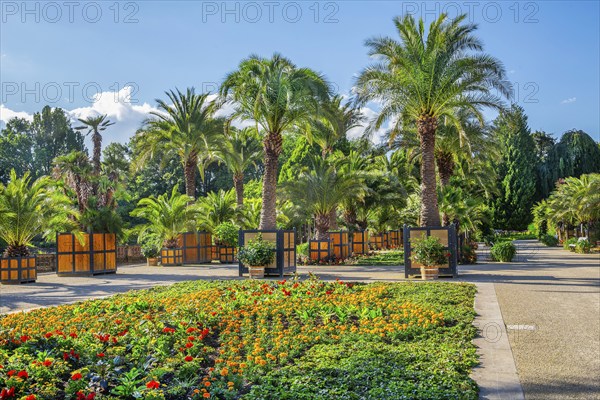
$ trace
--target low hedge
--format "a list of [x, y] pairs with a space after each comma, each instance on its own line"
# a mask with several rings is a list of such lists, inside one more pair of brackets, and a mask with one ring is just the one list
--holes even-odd
[[516, 248], [512, 242], [499, 242], [494, 245], [491, 249], [491, 256], [494, 261], [507, 262], [511, 262], [516, 254]]
[[555, 236], [546, 234], [547, 235], [542, 235], [539, 239], [542, 243], [549, 247], [556, 247], [558, 244], [558, 240]]

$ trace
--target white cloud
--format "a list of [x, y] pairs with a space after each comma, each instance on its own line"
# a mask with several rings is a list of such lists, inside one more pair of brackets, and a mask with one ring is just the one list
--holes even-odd
[[513, 74], [517, 72], [513, 69], [512, 69], [508, 71], [508, 74]]
[[561, 104], [567, 104], [576, 102], [576, 97], [571, 97], [573, 98], [564, 99], [566, 100], [561, 101]]
[[33, 120], [33, 116], [23, 111], [14, 111], [8, 108], [2, 104], [0, 104], [0, 121], [2, 124], [6, 124], [9, 120], [16, 117], [19, 118], [23, 118], [29, 120], [27, 121], [31, 121]]

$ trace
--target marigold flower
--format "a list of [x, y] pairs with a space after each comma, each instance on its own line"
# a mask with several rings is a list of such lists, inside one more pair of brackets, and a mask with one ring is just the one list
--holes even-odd
[[211, 397], [210, 393], [206, 392], [208, 393], [204, 393], [203, 396], [205, 398], [209, 398]]
[[160, 386], [160, 382], [154, 380], [150, 380], [146, 385], [147, 388], [150, 389], [158, 389]]
[[205, 381], [204, 384], [204, 386], [209, 387], [211, 386], [211, 383], [209, 381]]

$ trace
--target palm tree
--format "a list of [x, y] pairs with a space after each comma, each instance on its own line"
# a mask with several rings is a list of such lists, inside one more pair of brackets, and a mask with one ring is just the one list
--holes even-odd
[[509, 96], [510, 85], [505, 79], [505, 70], [500, 61], [483, 53], [482, 42], [472, 34], [478, 27], [474, 24], [463, 23], [465, 14], [448, 22], [446, 14], [442, 14], [436, 21], [432, 22], [427, 33], [422, 18], [417, 25], [413, 16], [395, 17], [394, 22], [401, 41], [386, 37], [369, 39], [366, 43], [370, 55], [380, 60], [362, 71], [356, 82], [356, 104], [364, 104], [371, 100], [381, 102], [382, 107], [378, 117], [369, 125], [369, 132], [378, 129], [389, 119], [394, 119], [394, 129], [400, 131], [405, 126], [416, 125], [421, 152], [421, 225], [426, 226], [439, 226], [440, 220], [437, 199], [435, 164], [435, 146], [436, 132], [441, 118], [460, 129], [459, 111], [466, 109], [483, 122], [482, 107], [501, 108], [502, 104], [500, 97], [493, 94], [494, 89], [504, 96]]
[[168, 155], [177, 154], [184, 168], [186, 194], [193, 199], [196, 197], [196, 175], [202, 160], [202, 156], [215, 146], [215, 140], [224, 129], [224, 120], [213, 118], [215, 110], [214, 103], [209, 101], [208, 94], [196, 94], [193, 88], [188, 88], [184, 94], [178, 90], [165, 92], [169, 102], [157, 99], [159, 112], [150, 112], [155, 117], [146, 121], [144, 127], [137, 132], [139, 154], [134, 166], [140, 168], [147, 159], [157, 157], [164, 158]]
[[217, 192], [209, 192], [206, 197], [199, 198], [196, 204], [199, 216], [198, 221], [198, 228], [211, 232], [220, 224], [224, 222], [234, 222], [238, 216], [238, 211], [236, 208], [236, 193], [233, 189], [226, 192], [222, 189]]
[[52, 187], [52, 180], [48, 177], [42, 177], [31, 183], [30, 173], [26, 172], [22, 178], [18, 178], [14, 169], [10, 172], [10, 182], [5, 186], [0, 182], [0, 238], [8, 244], [4, 253], [5, 257], [24, 257], [29, 255], [28, 246], [35, 236], [42, 234], [47, 238], [51, 238], [57, 232], [71, 231], [76, 230], [77, 226], [73, 219], [79, 215], [67, 196]]
[[89, 158], [84, 152], [78, 151], [74, 151], [65, 155], [55, 158], [54, 162], [53, 177], [56, 179], [62, 179], [67, 187], [74, 191], [77, 199], [79, 212], [84, 212], [88, 205], [89, 198], [93, 196], [94, 194], [91, 176], [93, 168], [90, 164]]
[[94, 176], [99, 176], [101, 171], [101, 153], [102, 137], [101, 133], [114, 123], [109, 121], [106, 114], [93, 117], [89, 117], [85, 119], [78, 119], [78, 121], [85, 125], [74, 128], [77, 130], [88, 130], [87, 134], [91, 134], [93, 146], [93, 155], [92, 160]]
[[330, 226], [330, 211], [334, 209], [345, 199], [352, 197], [360, 197], [366, 188], [361, 176], [353, 173], [343, 173], [343, 169], [339, 163], [319, 157], [312, 157], [312, 169], [306, 169], [300, 173], [296, 181], [287, 181], [281, 186], [284, 197], [314, 215], [316, 234], [316, 240], [322, 240], [327, 239]]
[[252, 166], [255, 166], [262, 156], [262, 148], [258, 133], [254, 127], [248, 127], [240, 130], [231, 126], [227, 131], [224, 142], [217, 151], [217, 158], [223, 162], [233, 174], [233, 182], [236, 194], [236, 200], [238, 208], [242, 208], [244, 201], [244, 175], [246, 170]]
[[176, 248], [178, 245], [178, 236], [188, 230], [194, 222], [197, 215], [197, 211], [195, 207], [189, 205], [191, 198], [186, 195], [178, 193], [178, 187], [174, 186], [170, 196], [167, 194], [160, 195], [156, 198], [152, 196], [142, 199], [138, 202], [137, 206], [131, 213], [132, 216], [146, 219], [147, 223], [139, 226], [139, 236], [142, 242], [146, 242], [156, 240], [156, 247]]
[[235, 104], [236, 111], [231, 118], [254, 121], [256, 128], [262, 135], [264, 151], [264, 171], [260, 229], [276, 229], [276, 190], [278, 174], [278, 162], [282, 149], [283, 133], [292, 128], [301, 125], [307, 125], [311, 118], [318, 112], [320, 104], [330, 96], [331, 88], [323, 76], [307, 68], [299, 68], [290, 61], [276, 53], [270, 60], [253, 55], [241, 62], [237, 70], [227, 75], [220, 89], [221, 100]]

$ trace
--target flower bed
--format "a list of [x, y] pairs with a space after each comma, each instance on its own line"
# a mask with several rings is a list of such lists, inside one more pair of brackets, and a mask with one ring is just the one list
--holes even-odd
[[448, 398], [477, 399], [477, 386], [468, 376], [477, 359], [471, 341], [475, 334], [473, 304], [475, 289], [473, 285], [445, 283], [426, 284], [396, 283], [351, 284], [338, 281], [325, 283], [312, 278], [303, 282], [252, 282], [189, 282], [119, 295], [105, 299], [2, 316], [0, 320], [0, 388], [5, 398], [50, 399], [131, 399], [135, 398], [156, 399], [257, 399], [408, 398], [417, 399]]

